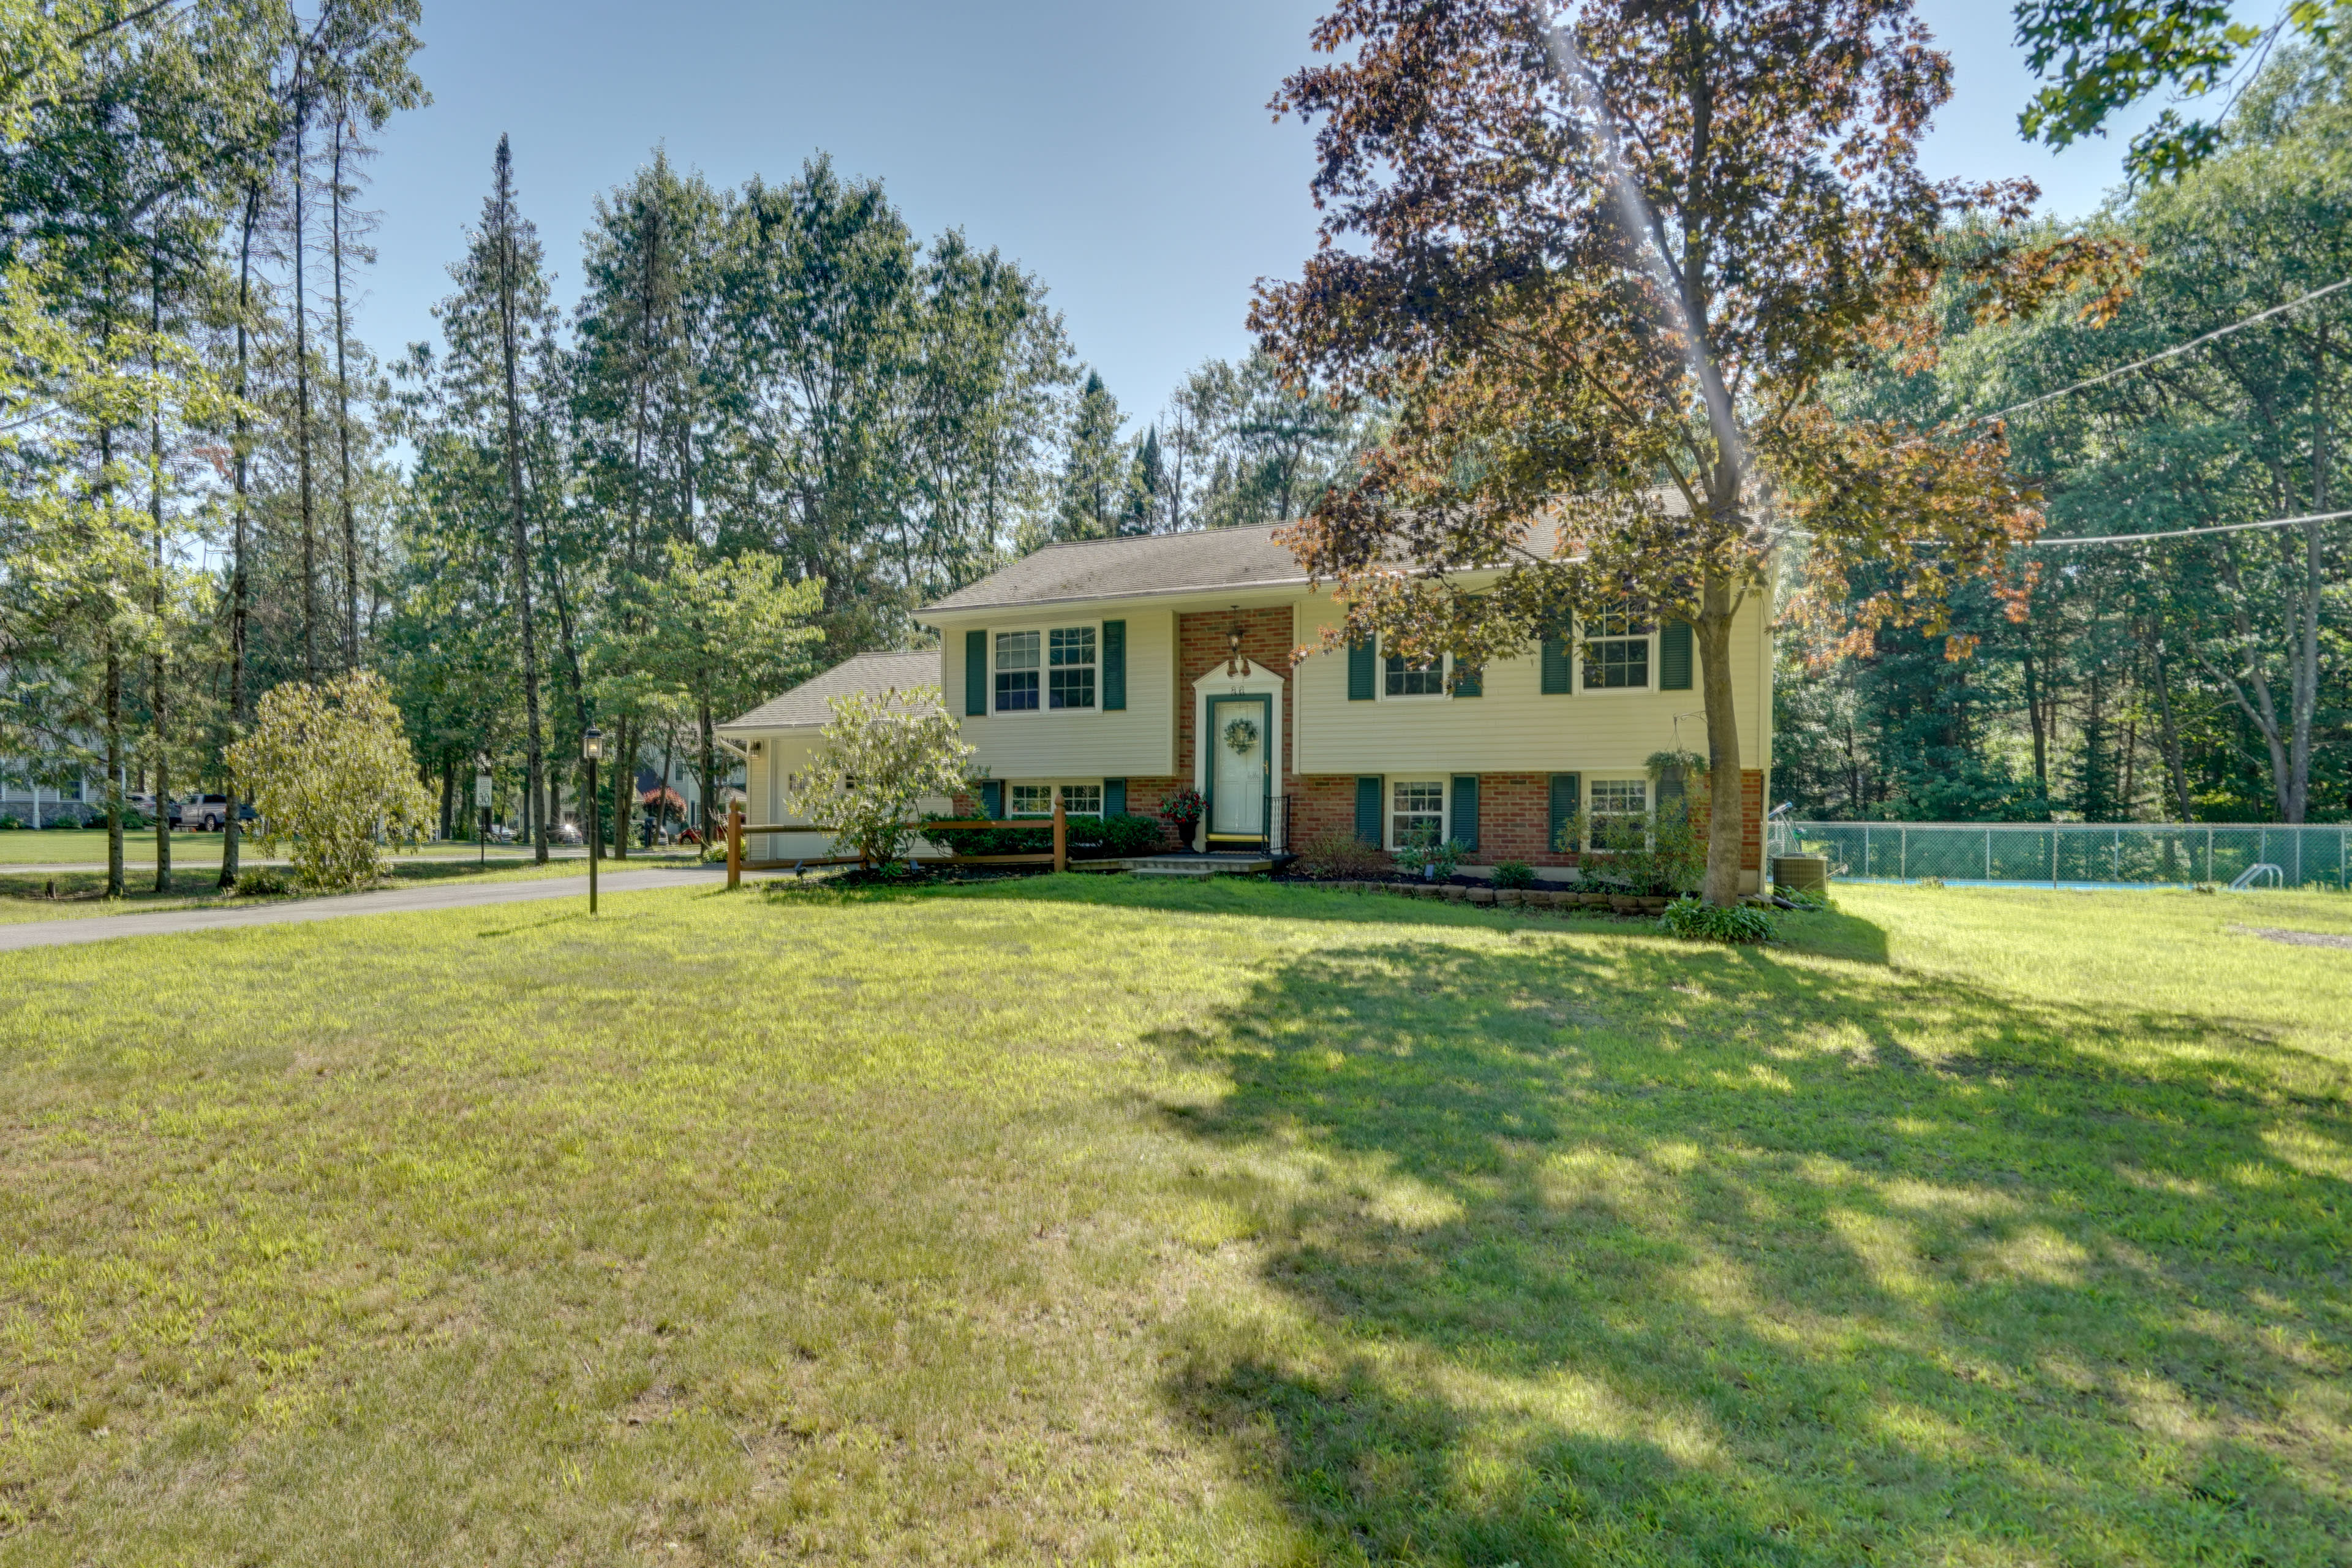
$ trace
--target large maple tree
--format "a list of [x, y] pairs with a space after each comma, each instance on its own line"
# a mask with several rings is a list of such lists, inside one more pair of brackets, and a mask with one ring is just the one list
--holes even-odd
[[[2001, 569], [2011, 547], [2039, 529], [2032, 492], [2009, 476], [1999, 424], [1929, 428], [1833, 419], [1822, 402], [1825, 380], [1875, 355], [1930, 351], [1927, 302], [1961, 254], [1979, 271], [1988, 309], [2031, 304], [2078, 273], [2087, 258], [2002, 238], [2029, 210], [2032, 185], [1932, 183], [1917, 169], [1917, 139], [1949, 92], [1950, 68], [1905, 0], [1597, 0], [1570, 11], [1494, 0], [1341, 0], [1315, 29], [1319, 62], [1289, 78], [1271, 107], [1318, 124], [1319, 244], [1298, 279], [1261, 285], [1251, 323], [1289, 374], [1393, 409], [1390, 438], [1286, 535], [1309, 572], [1334, 583], [1347, 622], [1333, 634], [1471, 668], [1559, 631], [1571, 607], [1681, 619], [1695, 628], [1707, 733], [1710, 902], [1734, 901], [1740, 875], [1740, 751], [1730, 671], [1733, 616], [1766, 585], [1776, 543], [1804, 536], [1810, 582], [1836, 590], [1861, 560], [1885, 587], [1851, 611], [1860, 626], [1907, 620], [1934, 632], [1953, 583]], [[1953, 245], [1952, 226], [1972, 212], [1987, 225], [1979, 244]]]

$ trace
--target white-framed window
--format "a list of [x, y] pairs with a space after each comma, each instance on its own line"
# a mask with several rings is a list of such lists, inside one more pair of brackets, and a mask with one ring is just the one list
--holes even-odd
[[995, 637], [995, 710], [1000, 712], [1034, 710], [1040, 706], [1039, 682], [1042, 634], [1036, 631], [998, 633]]
[[1446, 810], [1447, 784], [1444, 779], [1406, 780], [1390, 780], [1389, 820], [1391, 849], [1402, 847], [1424, 828], [1433, 829], [1436, 840], [1442, 842], [1446, 835]]
[[1048, 706], [1054, 710], [1091, 709], [1096, 705], [1097, 629], [1092, 626], [1051, 629], [1048, 634]]
[[1583, 686], [1586, 690], [1645, 689], [1651, 687], [1654, 665], [1654, 626], [1646, 620], [1624, 615], [1600, 615], [1588, 618], [1583, 625]]
[[1589, 783], [1589, 807], [1591, 827], [1591, 843], [1597, 847], [1604, 843], [1604, 832], [1608, 826], [1624, 824], [1645, 827], [1650, 815], [1649, 784], [1646, 778], [1593, 780]]
[[1098, 705], [1099, 630], [1095, 625], [999, 632], [993, 636], [993, 710], [1000, 713], [1047, 710], [1092, 710]]
[[1386, 698], [1443, 697], [1447, 694], [1445, 677], [1448, 660], [1446, 655], [1424, 663], [1408, 660], [1401, 655], [1383, 654], [1381, 695]]
[[1101, 815], [1103, 807], [1103, 785], [1098, 782], [1073, 784], [1011, 784], [1007, 785], [1007, 816], [1051, 816], [1057, 795], [1066, 815]]

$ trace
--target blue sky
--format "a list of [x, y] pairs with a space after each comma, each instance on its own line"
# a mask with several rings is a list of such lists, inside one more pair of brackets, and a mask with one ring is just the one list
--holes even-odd
[[[539, 224], [566, 306], [576, 297], [578, 240], [596, 194], [624, 180], [656, 143], [719, 184], [788, 177], [818, 148], [848, 173], [879, 176], [919, 235], [960, 226], [975, 244], [997, 247], [1043, 277], [1081, 355], [1097, 366], [1130, 416], [1148, 418], [1187, 369], [1205, 357], [1246, 352], [1244, 315], [1255, 279], [1293, 274], [1312, 246], [1310, 133], [1295, 121], [1276, 126], [1262, 107], [1282, 76], [1307, 59], [1314, 0], [1193, 0], [1179, 7], [1044, 0], [991, 6], [923, 0], [625, 5], [610, 0], [426, 0], [421, 71], [436, 101], [387, 127], [368, 203], [383, 216], [359, 330], [384, 358], [434, 331], [429, 314], [486, 189], [497, 136], [511, 133], [523, 209]], [[1956, 62], [1956, 96], [1925, 150], [1930, 174], [2037, 179], [2053, 214], [2087, 213], [2116, 182], [2129, 129], [2058, 157], [2018, 141], [2013, 121], [2031, 88], [2000, 0], [1924, 0], [1924, 14]]]

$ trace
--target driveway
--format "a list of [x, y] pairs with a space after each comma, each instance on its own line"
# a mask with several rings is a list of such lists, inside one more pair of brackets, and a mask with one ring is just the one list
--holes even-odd
[[[587, 879], [583, 877], [488, 885], [425, 886], [239, 908], [169, 910], [89, 918], [0, 923], [0, 952], [121, 939], [383, 914], [415, 912], [586, 897]], [[607, 894], [718, 884], [724, 879], [723, 864], [702, 868], [603, 872], [599, 890]]]

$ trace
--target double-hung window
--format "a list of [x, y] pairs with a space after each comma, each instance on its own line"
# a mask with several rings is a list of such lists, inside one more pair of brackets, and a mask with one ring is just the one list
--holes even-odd
[[1444, 696], [1444, 660], [1443, 656], [1424, 663], [1410, 661], [1401, 655], [1390, 654], [1384, 659], [1384, 692], [1387, 697]]
[[1048, 695], [1050, 708], [1056, 710], [1094, 708], [1097, 679], [1097, 631], [1093, 626], [1055, 628], [1047, 633], [1049, 647]]
[[1073, 816], [1099, 816], [1102, 811], [1102, 784], [1097, 783], [1054, 785], [1049, 784], [1013, 784], [1009, 786], [1009, 816], [1051, 816], [1057, 794], [1066, 814]]
[[999, 712], [1035, 710], [1039, 706], [1040, 632], [999, 633], [996, 637], [995, 679], [995, 707]]
[[1589, 690], [1647, 689], [1651, 683], [1651, 625], [1643, 619], [1622, 615], [1601, 615], [1587, 619], [1584, 628], [1584, 687]]
[[1391, 783], [1391, 848], [1402, 847], [1425, 830], [1433, 843], [1444, 840], [1446, 785], [1444, 780], [1397, 780]]
[[1606, 847], [1612, 837], [1624, 832], [1646, 833], [1649, 808], [1648, 784], [1644, 779], [1599, 780], [1590, 783], [1590, 805], [1593, 847]]
[[994, 641], [994, 711], [1005, 712], [1096, 709], [1097, 703], [1099, 658], [1097, 627], [1088, 626], [995, 634]]

